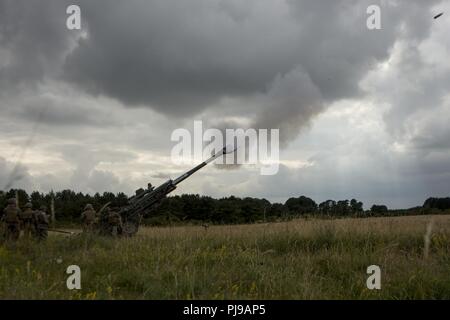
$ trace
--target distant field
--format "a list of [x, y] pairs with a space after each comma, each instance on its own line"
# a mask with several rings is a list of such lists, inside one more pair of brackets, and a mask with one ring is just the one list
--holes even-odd
[[[0, 245], [0, 299], [7, 299], [450, 299], [450, 216], [408, 216], [410, 217], [325, 220], [299, 220], [283, 223], [226, 226], [145, 228], [133, 239], [114, 239], [78, 236], [70, 237], [53, 233], [45, 244], [19, 242], [15, 247]], [[80, 266], [82, 289], [70, 291], [66, 286], [66, 267], [73, 264]], [[366, 285], [366, 268], [373, 264], [381, 266], [381, 290], [367, 290]], [[424, 237], [430, 220], [434, 221], [429, 240], [429, 256], [424, 256]]]

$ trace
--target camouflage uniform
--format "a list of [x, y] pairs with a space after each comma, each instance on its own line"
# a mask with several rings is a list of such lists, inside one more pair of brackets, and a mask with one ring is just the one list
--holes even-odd
[[3, 213], [3, 220], [6, 226], [5, 235], [6, 240], [10, 240], [17, 241], [19, 237], [20, 233], [20, 223], [19, 216], [21, 211], [16, 205], [16, 199], [13, 198], [8, 200], [8, 204]]
[[35, 229], [35, 235], [38, 240], [45, 240], [48, 236], [49, 221], [47, 213], [46, 214], [47, 209], [45, 206], [41, 206], [40, 210], [36, 211], [34, 215]]
[[28, 202], [25, 206], [25, 210], [20, 213], [19, 215], [21, 226], [22, 231], [23, 229], [23, 234], [26, 239], [30, 238], [30, 237], [33, 232], [34, 226], [34, 212], [32, 209], [32, 204]]
[[111, 235], [115, 237], [121, 235], [122, 233], [122, 220], [120, 214], [117, 212], [115, 208], [114, 208], [110, 210], [108, 209], [106, 213], [107, 213], [108, 222], [110, 234]]
[[87, 204], [85, 208], [85, 211], [81, 214], [81, 218], [83, 226], [83, 231], [86, 232], [92, 232], [97, 221], [96, 213], [91, 204]]

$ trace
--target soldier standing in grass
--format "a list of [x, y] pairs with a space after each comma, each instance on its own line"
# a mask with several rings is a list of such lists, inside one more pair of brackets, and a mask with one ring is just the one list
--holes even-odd
[[31, 203], [27, 203], [24, 207], [25, 208], [19, 215], [20, 220], [21, 224], [21, 229], [23, 230], [23, 234], [24, 238], [29, 239], [33, 231], [34, 225], [33, 221], [34, 215], [34, 213], [32, 209], [32, 205]]
[[97, 215], [92, 205], [88, 203], [85, 207], [84, 211], [81, 215], [81, 218], [84, 232], [92, 232], [97, 221]]
[[105, 214], [107, 214], [108, 222], [110, 233], [114, 237], [118, 236], [122, 234], [122, 220], [120, 214], [118, 213], [116, 208], [111, 208], [113, 209], [106, 208], [106, 210], [107, 210]]
[[47, 210], [46, 206], [42, 206], [41, 205], [40, 210], [36, 211], [34, 215], [35, 229], [35, 235], [36, 237], [39, 241], [46, 240], [48, 236], [49, 222], [48, 216], [46, 210], [47, 212]]
[[4, 209], [3, 214], [2, 220], [3, 220], [6, 226], [5, 235], [6, 240], [17, 241], [19, 237], [20, 233], [20, 220], [19, 215], [20, 217], [21, 210], [17, 207], [15, 198], [8, 199], [8, 206]]

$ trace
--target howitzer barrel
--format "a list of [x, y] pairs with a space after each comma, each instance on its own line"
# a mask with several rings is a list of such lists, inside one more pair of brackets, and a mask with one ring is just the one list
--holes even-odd
[[233, 152], [237, 149], [227, 151], [227, 147], [225, 147], [217, 153], [211, 156], [210, 158], [173, 180], [168, 180], [163, 184], [156, 188], [149, 186], [148, 190], [143, 190], [128, 200], [128, 205], [120, 210], [120, 214], [123, 220], [123, 233], [126, 235], [134, 235], [138, 230], [141, 219], [143, 216], [155, 208], [158, 204], [163, 199], [171, 192], [176, 189], [177, 185], [205, 166], [219, 157], [227, 153]]
[[223, 149], [206, 160], [192, 169], [182, 175], [174, 180], [173, 179], [173, 184], [176, 185], [178, 184], [205, 166], [212, 161], [226, 153], [227, 153], [226, 147], [223, 148]]
[[132, 207], [133, 211], [141, 212], [150, 208], [157, 203], [168, 194], [176, 189], [177, 184], [183, 181], [189, 177], [212, 161], [226, 153], [226, 148], [223, 148], [217, 153], [213, 155], [208, 159], [198, 165], [177, 178], [173, 180], [169, 180], [155, 189], [149, 189], [129, 199], [130, 206]]

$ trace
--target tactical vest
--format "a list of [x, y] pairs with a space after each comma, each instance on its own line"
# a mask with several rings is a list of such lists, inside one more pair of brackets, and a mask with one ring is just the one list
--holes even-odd
[[36, 216], [36, 220], [38, 225], [48, 225], [49, 223], [48, 218], [45, 212], [41, 211], [39, 211]]
[[96, 215], [95, 211], [91, 210], [88, 210], [83, 213], [84, 218], [84, 222], [88, 224], [91, 224], [95, 222]]
[[15, 223], [19, 223], [19, 212], [20, 212], [17, 208], [12, 206], [8, 206], [4, 211], [4, 218], [6, 223], [11, 223], [11, 224]]
[[31, 209], [24, 209], [26, 210], [22, 211], [20, 215], [19, 215], [21, 220], [25, 222], [30, 222], [33, 218], [33, 210]]
[[120, 219], [121, 221], [120, 215], [117, 213], [110, 213], [108, 219], [109, 224], [114, 225], [119, 225], [120, 223]]

